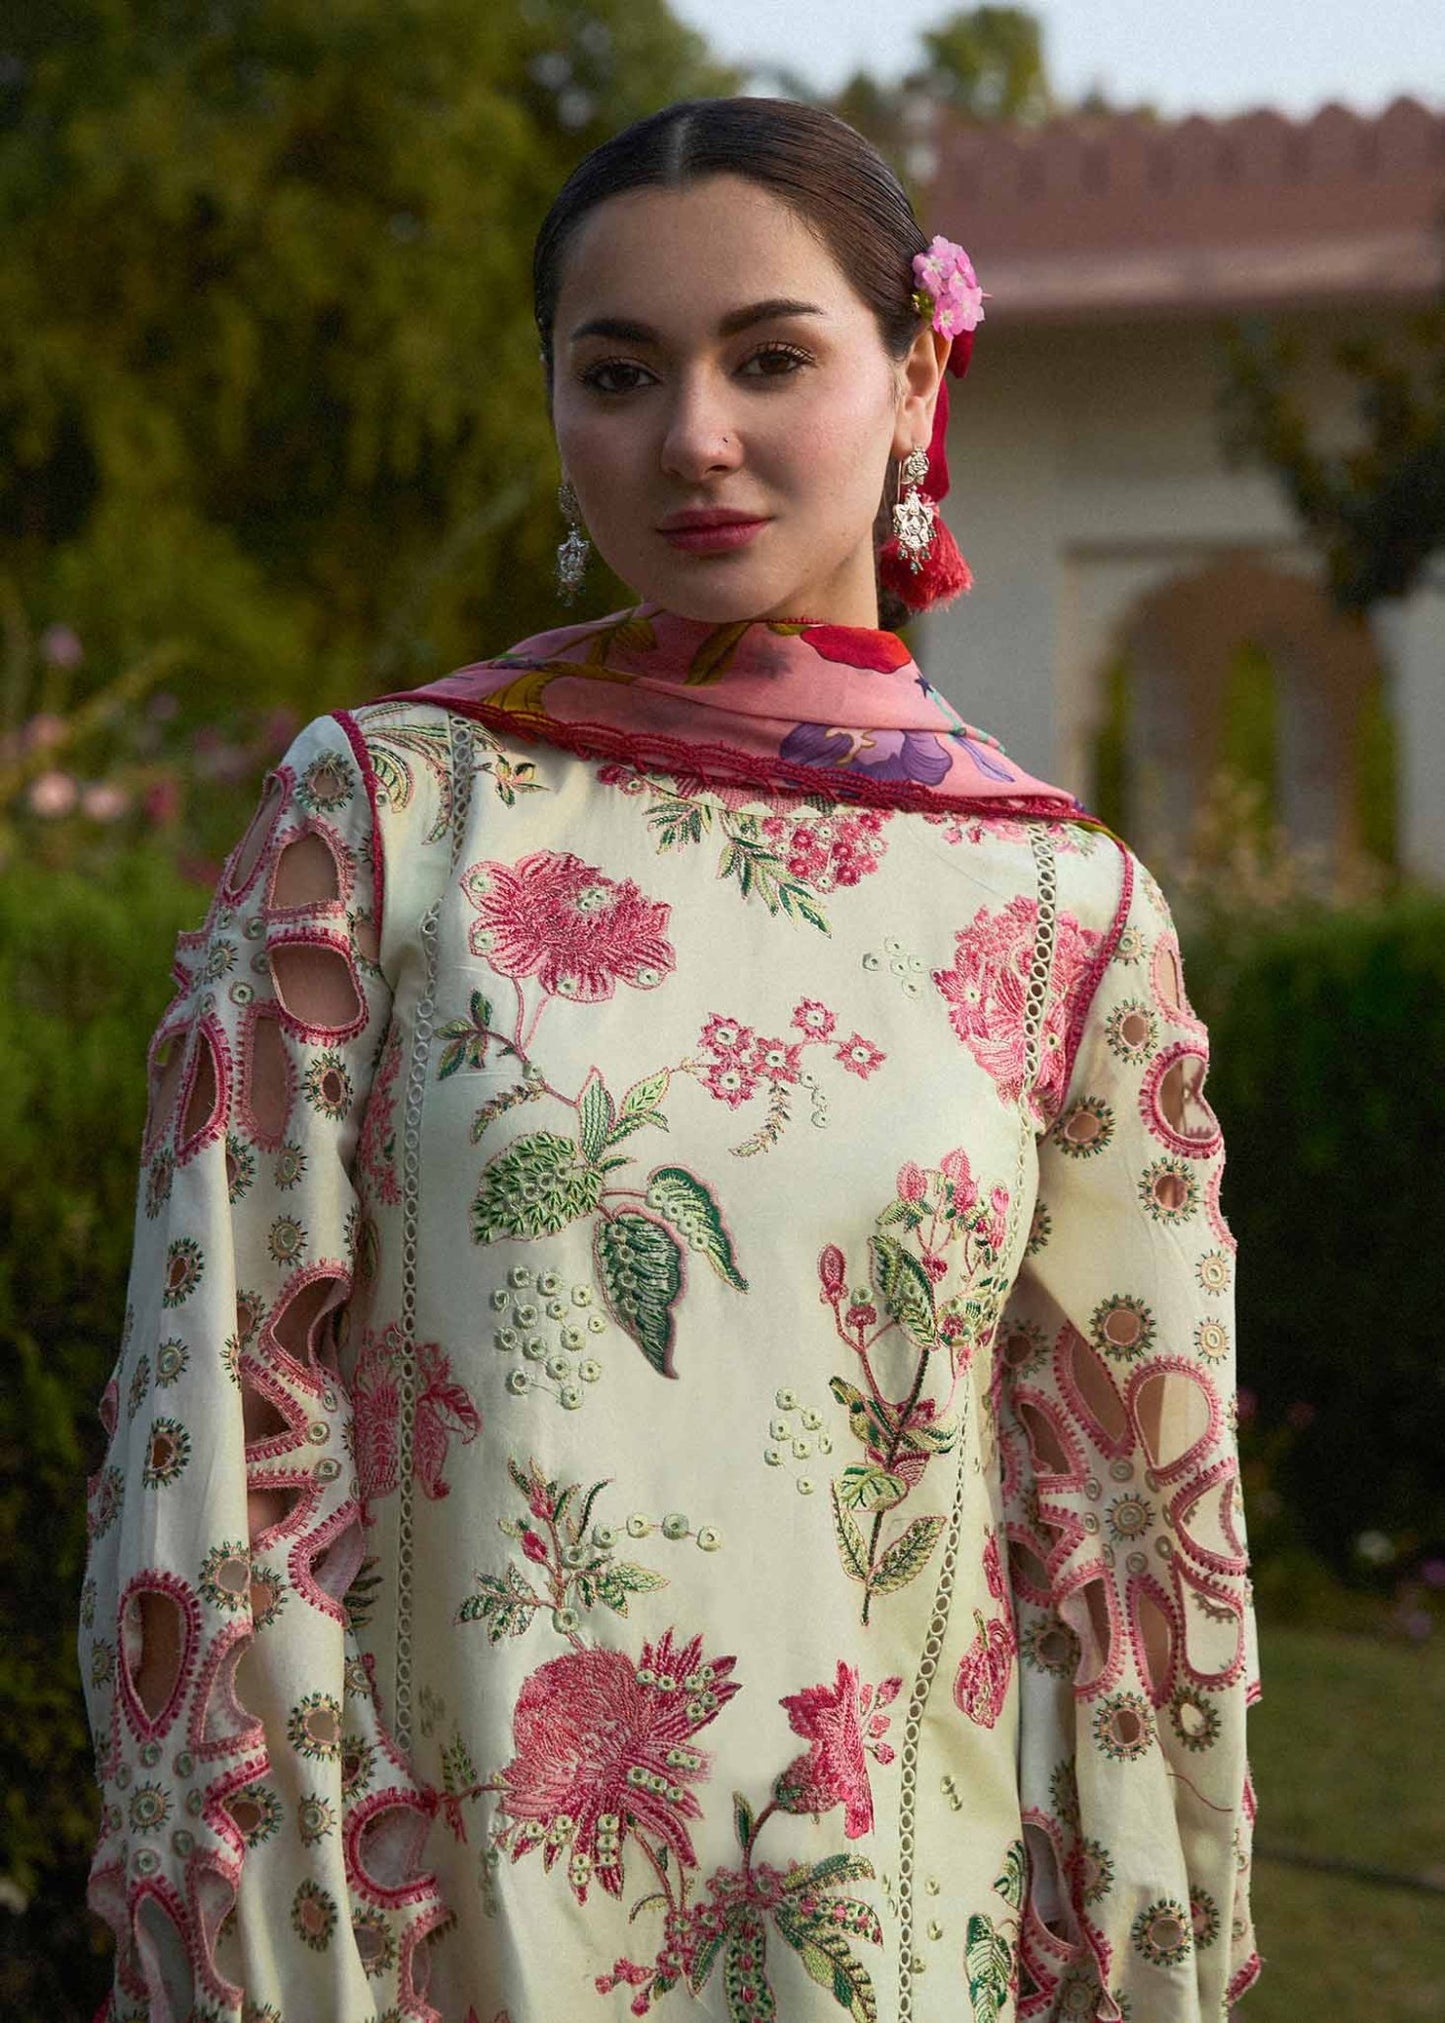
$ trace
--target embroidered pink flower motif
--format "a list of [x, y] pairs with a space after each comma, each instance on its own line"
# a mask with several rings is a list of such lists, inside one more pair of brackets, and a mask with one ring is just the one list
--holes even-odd
[[395, 1106], [402, 1055], [400, 1025], [393, 1025], [389, 1031], [380, 1066], [374, 1078], [360, 1127], [356, 1158], [362, 1172], [370, 1182], [378, 1202], [394, 1207], [400, 1204], [401, 1194], [396, 1162]]
[[804, 627], [800, 636], [823, 658], [834, 663], [886, 673], [908, 665], [912, 657], [904, 643], [893, 632], [857, 627], [818, 624]]
[[872, 1043], [855, 1031], [835, 1051], [835, 1058], [840, 1061], [847, 1070], [866, 1080], [886, 1059], [885, 1054]]
[[915, 285], [933, 301], [932, 325], [939, 333], [949, 337], [974, 330], [985, 318], [982, 305], [986, 296], [979, 286], [971, 260], [963, 248], [942, 235], [935, 235], [926, 253], [915, 255], [912, 265]]
[[953, 1689], [955, 1704], [977, 1725], [993, 1729], [1004, 1708], [1018, 1644], [1013, 1617], [1007, 1603], [997, 1534], [990, 1533], [985, 1544], [982, 1564], [990, 1593], [1001, 1606], [1001, 1614], [986, 1622], [981, 1611], [975, 1610], [976, 1636], [960, 1662]]
[[[1016, 1103], [1022, 1098], [1026, 1063], [1025, 1022], [1027, 984], [1037, 930], [1038, 902], [1021, 893], [995, 914], [981, 907], [968, 927], [957, 931], [953, 967], [932, 971], [932, 980], [947, 1002], [953, 1030], [995, 1082], [1001, 1101]], [[1088, 969], [1102, 937], [1064, 911], [1058, 915], [1052, 996], [1040, 1033], [1040, 1064], [1032, 1104], [1036, 1121], [1046, 1124], [1061, 1105], [1065, 1087], [1065, 1040], [1068, 1014], [1075, 986]]]
[[501, 974], [518, 977], [536, 974], [545, 992], [591, 1004], [611, 997], [618, 981], [643, 989], [657, 988], [675, 966], [675, 950], [665, 936], [671, 905], [648, 899], [631, 879], [616, 881], [569, 852], [538, 851], [510, 866], [494, 859], [471, 867], [461, 881], [463, 890], [480, 915], [470, 930], [470, 948]]
[[515, 1829], [511, 1850], [513, 1859], [544, 1843], [544, 1866], [550, 1868], [565, 1843], [569, 1857], [569, 1880], [578, 1902], [584, 1904], [593, 1877], [613, 1897], [622, 1896], [624, 1821], [630, 1818], [633, 1830], [671, 1850], [681, 1868], [695, 1867], [696, 1855], [684, 1821], [702, 1816], [692, 1786], [706, 1779], [712, 1759], [690, 1741], [739, 1689], [730, 1676], [736, 1658], [703, 1659], [700, 1636], [678, 1645], [670, 1629], [657, 1643], [644, 1643], [640, 1665], [621, 1652], [603, 1649], [573, 1651], [544, 1664], [525, 1681], [513, 1711], [514, 1760], [501, 1772], [503, 1809]]
[[409, 1350], [399, 1324], [392, 1323], [379, 1338], [367, 1335], [352, 1378], [353, 1432], [360, 1494], [365, 1502], [396, 1491], [400, 1478], [400, 1373], [409, 1358], [420, 1381], [413, 1412], [412, 1476], [430, 1500], [440, 1500], [451, 1492], [442, 1475], [451, 1436], [456, 1433], [466, 1445], [482, 1430], [482, 1417], [466, 1389], [452, 1378], [449, 1360], [436, 1343], [422, 1343]]
[[757, 1090], [759, 1079], [737, 1060], [723, 1059], [711, 1063], [701, 1078], [708, 1092], [734, 1109], [749, 1099]]
[[974, 1206], [978, 1198], [978, 1191], [966, 1152], [963, 1148], [957, 1148], [944, 1155], [940, 1162], [940, 1169], [952, 1186], [954, 1206], [959, 1213], [965, 1213]]
[[845, 1807], [844, 1835], [855, 1840], [870, 1831], [873, 1824], [873, 1805], [866, 1760], [868, 1752], [885, 1764], [893, 1759], [892, 1747], [880, 1741], [890, 1722], [880, 1711], [896, 1696], [903, 1682], [897, 1676], [883, 1681], [876, 1689], [860, 1682], [857, 1670], [839, 1659], [834, 1685], [819, 1684], [780, 1699], [794, 1731], [810, 1743], [809, 1753], [797, 1757], [777, 1779], [775, 1794], [784, 1810], [819, 1814], [841, 1804]]
[[854, 886], [877, 869], [887, 847], [883, 831], [886, 817], [893, 812], [870, 809], [849, 812], [837, 807], [826, 816], [801, 819], [779, 814], [768, 816], [761, 825], [764, 839], [785, 861], [791, 876], [823, 893], [840, 886]]
[[927, 1191], [926, 1177], [922, 1169], [910, 1159], [900, 1167], [897, 1178], [898, 1199], [915, 1203], [924, 1199]]
[[733, 1019], [715, 1013], [709, 1017], [701, 1032], [699, 1046], [719, 1057], [741, 1062], [747, 1057], [753, 1045], [754, 1037], [752, 1029]]
[[812, 1039], [825, 1040], [831, 1036], [836, 1026], [835, 1016], [822, 1002], [805, 998], [793, 1009], [792, 1025]]
[[797, 1082], [801, 1070], [802, 1043], [791, 1043], [781, 1038], [759, 1038], [755, 1041], [750, 1064], [756, 1073], [762, 1078], [775, 1083]]

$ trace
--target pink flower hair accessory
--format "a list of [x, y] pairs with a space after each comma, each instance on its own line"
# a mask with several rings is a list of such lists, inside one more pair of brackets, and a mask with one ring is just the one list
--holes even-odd
[[914, 303], [920, 315], [927, 316], [936, 332], [950, 338], [972, 333], [986, 317], [982, 305], [987, 298], [979, 283], [971, 260], [963, 247], [941, 235], [934, 235], [927, 252], [916, 255], [912, 263], [915, 285]]

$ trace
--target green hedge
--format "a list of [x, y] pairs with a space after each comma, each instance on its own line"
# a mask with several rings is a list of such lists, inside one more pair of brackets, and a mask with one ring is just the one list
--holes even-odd
[[1212, 1031], [1208, 1094], [1226, 1133], [1223, 1209], [1240, 1243], [1238, 1291], [1239, 1381], [1258, 1401], [1243, 1444], [1271, 1473], [1251, 1534], [1259, 1554], [1307, 1549], [1339, 1574], [1364, 1574], [1357, 1541], [1374, 1533], [1377, 1578], [1395, 1579], [1445, 1547], [1445, 1361], [1440, 1342], [1445, 1173], [1445, 896], [1413, 890], [1372, 911], [1313, 914], [1288, 927], [1231, 936], [1228, 948], [1196, 940], [1185, 951], [1191, 993]]
[[12, 861], [0, 882], [0, 1277], [0, 1569], [0, 1611], [8, 1627], [0, 1646], [0, 1777], [4, 1791], [0, 1875], [8, 1880], [11, 1909], [0, 1912], [0, 2014], [15, 2023], [63, 2023], [91, 2017], [109, 1979], [108, 1945], [82, 1904], [97, 1811], [75, 1653], [78, 1598], [84, 1552], [83, 1476], [97, 1465], [104, 1444], [94, 1407], [114, 1359], [123, 1313], [144, 1102], [143, 1048], [169, 994], [169, 962], [176, 928], [197, 924], [207, 899], [154, 852], [136, 851], [91, 878]]
[[[1188, 986], [1213, 1038], [1208, 1093], [1227, 1134], [1224, 1209], [1240, 1242], [1240, 1380], [1259, 1400], [1244, 1437], [1251, 1487], [1251, 1538], [1266, 1606], [1305, 1608], [1336, 1575], [1362, 1571], [1353, 1544], [1363, 1531], [1388, 1536], [1401, 1566], [1445, 1545], [1444, 1363], [1437, 1340], [1440, 1230], [1445, 1217], [1445, 898], [1413, 895], [1369, 913], [1317, 916], [1285, 930], [1232, 928], [1227, 943], [1185, 933]], [[101, 1439], [94, 1408], [120, 1336], [143, 1102], [143, 1047], [166, 999], [173, 933], [201, 918], [206, 896], [146, 850], [124, 853], [91, 876], [13, 864], [0, 884], [0, 1279], [0, 1332], [8, 1379], [0, 1389], [0, 1606], [11, 1629], [0, 1650], [0, 1737], [6, 1793], [0, 1871], [29, 1909], [0, 1913], [0, 2013], [17, 2023], [87, 2023], [108, 1979], [107, 1944], [82, 1907], [96, 1806], [73, 1646], [83, 1545], [82, 1475], [98, 1463]]]

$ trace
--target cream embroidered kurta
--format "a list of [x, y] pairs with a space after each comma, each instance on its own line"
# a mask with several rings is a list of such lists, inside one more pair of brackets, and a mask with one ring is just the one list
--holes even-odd
[[1243, 1721], [1256, 1669], [1232, 1426], [1234, 1242], [1220, 1210], [1221, 1134], [1201, 1094], [1209, 1041], [1186, 996], [1169, 908], [1147, 869], [1104, 832], [1061, 821], [771, 801], [508, 740], [432, 703], [385, 702], [308, 725], [276, 772], [200, 929], [179, 939], [175, 998], [157, 1030], [125, 1336], [103, 1409], [113, 1437], [89, 1494], [93, 1537], [80, 1640], [105, 1801], [92, 1896], [120, 1937], [113, 2017], [557, 2023], [631, 2016], [1008, 2023], [1017, 2016], [1213, 2023], [1257, 1970], [1247, 1906], [1251, 1814]]

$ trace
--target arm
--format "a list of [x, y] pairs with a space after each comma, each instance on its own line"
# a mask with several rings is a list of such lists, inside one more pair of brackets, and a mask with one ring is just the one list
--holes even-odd
[[[1149, 2018], [1149, 2023], [1212, 2023], [1258, 1973], [1247, 1901], [1253, 1803], [1245, 1751], [1245, 1706], [1258, 1692], [1234, 1431], [1234, 1240], [1218, 1206], [1224, 1151], [1217, 1122], [1201, 1095], [1210, 1043], [1185, 994], [1176, 932], [1158, 887], [1128, 851], [1107, 960], [1086, 1009], [1066, 1095], [1040, 1145], [1039, 1201], [1030, 1246], [999, 1331], [999, 1415], [1011, 1581], [1021, 1640], [1021, 1793], [1031, 1876], [1021, 1953], [1040, 1999], [1030, 2014]], [[1097, 1992], [1098, 2009], [1067, 2006], [1078, 1981]]]
[[[381, 842], [355, 725], [324, 717], [305, 728], [267, 782], [257, 813], [225, 867], [204, 927], [177, 940], [176, 994], [155, 1032], [124, 1340], [102, 1407], [110, 1448], [89, 1490], [90, 1545], [80, 1650], [104, 1809], [89, 1898], [117, 1934], [114, 2019], [260, 2015], [369, 2017], [412, 1998], [412, 1951], [439, 1914], [432, 1880], [413, 1871], [427, 1809], [393, 1751], [346, 1617], [345, 1596], [363, 1555], [349, 1404], [334, 1352], [352, 1288], [360, 1207], [352, 1176], [356, 1141], [392, 999], [378, 962]], [[344, 1752], [377, 1765], [368, 1785], [343, 1774]]]

